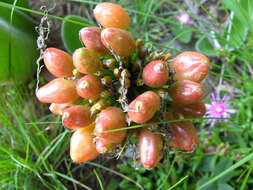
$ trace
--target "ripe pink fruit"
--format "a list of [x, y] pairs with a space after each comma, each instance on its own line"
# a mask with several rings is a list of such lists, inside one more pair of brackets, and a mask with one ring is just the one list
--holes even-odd
[[75, 131], [72, 136], [70, 142], [70, 155], [73, 161], [78, 162], [76, 163], [85, 162], [91, 160], [97, 157], [100, 154], [96, 151], [96, 147], [94, 143], [93, 144], [93, 139], [96, 137], [93, 135], [94, 125], [95, 124], [93, 124], [88, 127], [84, 128], [81, 128]]
[[123, 29], [127, 29], [130, 23], [130, 17], [129, 17], [127, 12], [119, 5], [113, 3], [105, 2], [103, 3], [99, 3], [95, 8], [93, 11], [94, 16], [98, 23], [102, 25], [102, 26], [106, 28], [111, 27], [119, 28]]
[[158, 88], [161, 87], [167, 83], [169, 74], [168, 67], [166, 63], [162, 61], [158, 60], [151, 62], [144, 67], [142, 75], [143, 80], [146, 85], [154, 88]]
[[160, 97], [155, 93], [152, 91], [147, 91], [140, 95], [129, 104], [129, 107], [130, 111], [128, 111], [128, 115], [131, 120], [139, 124], [144, 123], [152, 118], [155, 113], [159, 109], [161, 101], [160, 102]]
[[116, 28], [106, 28], [108, 29], [104, 29], [101, 34], [101, 40], [104, 45], [107, 49], [111, 48], [117, 55], [122, 56], [128, 56], [135, 52], [136, 47], [135, 42], [133, 38], [130, 33], [124, 30]]
[[108, 107], [102, 111], [99, 115], [96, 120], [95, 130], [94, 131], [97, 137], [102, 138], [106, 140], [106, 144], [111, 143], [120, 143], [125, 138], [126, 134], [126, 130], [122, 130], [115, 132], [100, 133], [109, 130], [124, 128], [126, 127], [125, 115], [121, 109], [116, 107]]
[[79, 105], [75, 105], [70, 107], [65, 110], [62, 116], [62, 121], [64, 126], [70, 129], [76, 129], [84, 127], [86, 127], [91, 124], [94, 120], [95, 117], [91, 115], [90, 108], [91, 107]]
[[209, 59], [205, 56], [197, 52], [186, 51], [178, 55], [173, 61], [171, 65], [171, 67], [175, 72], [174, 79], [177, 80], [190, 80], [196, 82], [200, 82], [205, 78], [207, 73], [208, 73], [210, 65], [210, 63]]
[[159, 134], [153, 133], [146, 128], [143, 128], [141, 131], [139, 139], [139, 144], [140, 160], [142, 165], [147, 168], [153, 168], [158, 164], [162, 157], [163, 140], [161, 135]]
[[57, 77], [68, 77], [73, 76], [72, 72], [74, 68], [73, 62], [72, 61], [72, 57], [67, 53], [63, 51], [56, 48], [47, 48], [45, 52], [43, 54], [43, 58], [45, 65], [50, 73]]
[[103, 90], [103, 86], [99, 78], [92, 75], [86, 75], [79, 80], [77, 84], [77, 91], [78, 95], [86, 99], [93, 100], [95, 100], [100, 97], [100, 95]]
[[201, 98], [204, 92], [204, 89], [202, 85], [198, 83], [192, 81], [186, 80], [179, 80], [172, 85], [170, 91], [170, 95], [174, 101], [180, 104], [184, 104], [184, 105], [188, 104], [192, 104], [198, 102]]
[[73, 63], [77, 70], [82, 73], [87, 74], [91, 74], [95, 72], [99, 69], [100, 65], [100, 61], [98, 56], [94, 50], [86, 48], [80, 48], [76, 50], [75, 51], [73, 54]]
[[75, 100], [79, 97], [76, 91], [76, 86], [77, 82], [73, 80], [69, 80], [62, 78], [56, 78], [40, 88], [38, 90], [36, 94], [36, 95], [40, 102], [49, 103], [63, 104], [71, 102]]
[[82, 28], [79, 33], [80, 38], [84, 44], [86, 48], [94, 50], [96, 52], [97, 52], [101, 55], [105, 55], [109, 52], [102, 43], [101, 40], [101, 30], [97, 27], [84, 27], [86, 28]]

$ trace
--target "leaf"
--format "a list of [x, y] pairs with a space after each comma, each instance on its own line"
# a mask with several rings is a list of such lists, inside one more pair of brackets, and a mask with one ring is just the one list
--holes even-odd
[[[222, 157], [215, 167], [214, 176], [218, 175], [219, 174], [223, 171], [224, 171], [230, 167], [232, 166], [233, 162], [231, 159], [229, 159]], [[218, 182], [226, 183], [228, 181], [232, 178], [232, 171], [229, 172], [225, 175], [218, 179]]]
[[233, 190], [235, 189], [231, 186], [227, 184], [218, 184], [218, 190]]
[[[91, 26], [91, 24], [86, 20], [85, 19], [78, 16], [72, 15], [68, 15], [70, 16], [66, 16], [62, 24], [61, 31], [62, 38], [65, 48], [71, 53], [73, 53], [77, 48], [84, 47], [79, 39], [79, 31], [85, 26]], [[70, 20], [80, 22], [84, 24], [84, 25], [75, 24], [67, 21]]]
[[230, 34], [230, 45], [235, 48], [239, 48], [242, 44], [244, 44], [245, 41], [247, 36], [248, 31], [248, 27], [246, 25], [242, 24], [238, 17], [236, 16], [235, 16], [232, 21], [232, 28]]
[[116, 190], [118, 187], [119, 183], [120, 182], [114, 179], [111, 179], [111, 180], [108, 185], [107, 184], [106, 190]]
[[195, 45], [196, 50], [201, 53], [208, 56], [216, 56], [216, 52], [214, 47], [212, 43], [210, 41], [208, 37], [202, 36], [204, 37], [199, 38]]
[[[216, 190], [217, 186], [217, 184], [216, 183], [213, 183], [209, 184], [206, 186], [200, 189], [205, 190]], [[197, 184], [197, 188], [201, 187], [201, 186], [209, 181], [209, 179], [210, 178], [205, 177], [201, 178], [200, 180], [198, 180]]]
[[12, 21], [12, 25], [10, 24], [11, 16], [11, 8], [3, 5], [0, 5], [0, 59], [0, 83], [6, 83], [12, 80], [20, 82], [26, 82], [30, 77], [31, 79], [35, 71], [36, 67], [35, 61], [38, 54], [36, 43], [35, 22], [27, 15], [20, 11], [16, 10], [13, 13]]
[[[28, 8], [28, 0], [17, 0], [16, 5], [16, 6], [25, 7], [23, 8]], [[7, 3], [12, 4], [16, 1], [14, 0], [1, 0], [1, 1]]]
[[188, 26], [184, 25], [176, 25], [172, 30], [173, 34], [177, 37], [174, 38], [176, 38], [183, 43], [189, 43], [191, 40], [192, 36], [192, 32], [190, 28]]

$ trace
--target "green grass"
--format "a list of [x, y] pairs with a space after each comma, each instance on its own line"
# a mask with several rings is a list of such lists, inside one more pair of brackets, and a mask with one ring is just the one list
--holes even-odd
[[[239, 111], [227, 122], [221, 122], [211, 129], [206, 124], [206, 119], [200, 119], [196, 121], [199, 127], [201, 144], [195, 154], [188, 154], [169, 149], [162, 163], [153, 170], [149, 171], [138, 165], [136, 170], [132, 158], [123, 164], [119, 161], [116, 169], [111, 167], [103, 160], [96, 160], [100, 163], [90, 162], [79, 165], [74, 164], [69, 157], [69, 141], [71, 133], [65, 130], [61, 125], [61, 118], [51, 115], [46, 106], [36, 101], [31, 89], [19, 86], [11, 87], [1, 87], [0, 92], [0, 189], [94, 189], [115, 189], [119, 186], [123, 189], [154, 189], [169, 190], [173, 189], [182, 190], [200, 189], [205, 190], [229, 190], [233, 189], [248, 190], [253, 188], [252, 170], [253, 170], [252, 154], [253, 145], [252, 114], [253, 96], [253, 58], [252, 54], [253, 46], [252, 28], [250, 24], [246, 41], [236, 48], [221, 50], [216, 49], [211, 74], [216, 80], [215, 85], [221, 76], [229, 89], [222, 90], [223, 95], [227, 90], [232, 97], [229, 103]], [[141, 37], [147, 42], [157, 39], [166, 38], [173, 28], [179, 26], [174, 17], [181, 11], [188, 11], [187, 7], [183, 7], [176, 1], [165, 0], [161, 1], [153, 0], [134, 0], [130, 1], [117, 1], [130, 13], [132, 22], [129, 30], [137, 37]], [[210, 31], [215, 31], [215, 36], [224, 48], [232, 45], [235, 33], [226, 34], [227, 28], [219, 22], [217, 18], [208, 11], [208, 9], [195, 0], [200, 6], [205, 16], [209, 16], [213, 22], [222, 32], [217, 31], [202, 20], [189, 12], [196, 22], [202, 24], [204, 28], [197, 28], [189, 27], [189, 30], [180, 32], [172, 37], [166, 44], [161, 44], [159, 40], [152, 42], [156, 49], [161, 49], [179, 54], [182, 50], [169, 47], [175, 42], [179, 42], [180, 38], [191, 32], [192, 37], [191, 42], [195, 43], [202, 36], [210, 37]], [[247, 24], [250, 19], [250, 11], [245, 11], [243, 5], [239, 5], [233, 1], [223, 0], [220, 8], [229, 15], [232, 10]], [[93, 5], [102, 1], [71, 0], [84, 3], [91, 13]], [[34, 14], [45, 15], [43, 13], [13, 5], [13, 7]], [[163, 12], [164, 6], [173, 6], [173, 12]], [[224, 74], [220, 74], [222, 67], [217, 60], [226, 63]], [[65, 19], [54, 15], [48, 15], [54, 19], [63, 20]], [[107, 175], [113, 176], [109, 181], [104, 181]], [[133, 128], [142, 127], [145, 125], [133, 126]], [[75, 24], [83, 24], [73, 21], [69, 21]], [[232, 34], [232, 39], [227, 37]], [[248, 7], [251, 5], [249, 0]]]

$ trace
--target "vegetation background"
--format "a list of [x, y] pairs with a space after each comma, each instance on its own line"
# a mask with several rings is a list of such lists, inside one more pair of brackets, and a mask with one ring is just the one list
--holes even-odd
[[[88, 25], [97, 25], [92, 15], [92, 10], [96, 4], [104, 1], [68, 0], [41, 1], [29, 0], [0, 0], [0, 21], [7, 20], [7, 25], [2, 26], [1, 34], [0, 59], [2, 63], [9, 63], [6, 67], [2, 64], [0, 75], [1, 86], [0, 94], [0, 189], [92, 189], [104, 189], [108, 190], [125, 189], [172, 190], [170, 189], [185, 190], [199, 189], [206, 190], [253, 190], [253, 180], [252, 176], [253, 164], [252, 160], [253, 136], [252, 110], [253, 98], [253, 1], [249, 0], [138, 0], [128, 1], [124, 0], [110, 1], [122, 5], [128, 12], [131, 18], [131, 24], [129, 29], [135, 38], [141, 38], [147, 43], [152, 44], [154, 49], [170, 52], [174, 56], [183, 51], [190, 50], [202, 52], [211, 58], [212, 69], [204, 84], [208, 90], [204, 99], [206, 103], [212, 101], [209, 95], [213, 92], [222, 96], [226, 94], [231, 97], [227, 105], [237, 110], [233, 117], [225, 121], [218, 122], [211, 128], [206, 119], [195, 120], [199, 132], [200, 146], [195, 153], [189, 154], [170, 149], [167, 155], [155, 169], [147, 170], [138, 165], [134, 165], [130, 149], [118, 159], [109, 155], [102, 156], [92, 161], [81, 164], [74, 164], [69, 157], [69, 140], [71, 132], [65, 130], [61, 123], [61, 119], [51, 114], [48, 109], [48, 105], [42, 104], [37, 101], [34, 95], [36, 76], [21, 69], [28, 67], [23, 59], [31, 58], [26, 62], [33, 62], [34, 67], [40, 51], [47, 46], [52, 46], [70, 51], [80, 46], [78, 39], [78, 29]], [[43, 69], [40, 76], [41, 84], [51, 80], [51, 76]], [[182, 22], [179, 16], [183, 14], [189, 15], [188, 22]], [[36, 49], [36, 39], [39, 36], [46, 40], [38, 44], [40, 49]], [[3, 44], [8, 44], [9, 50], [5, 51]], [[35, 34], [35, 26], [41, 25], [37, 29]], [[11, 70], [11, 74], [2, 77]], [[11, 81], [17, 78], [19, 83]], [[26, 44], [31, 39], [30, 47]], [[8, 12], [3, 11], [8, 6]], [[16, 58], [21, 55], [22, 59]], [[3, 60], [8, 57], [8, 61]]]

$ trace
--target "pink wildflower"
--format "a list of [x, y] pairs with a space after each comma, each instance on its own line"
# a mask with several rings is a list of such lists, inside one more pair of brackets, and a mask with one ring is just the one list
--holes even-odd
[[[215, 95], [215, 93], [212, 93], [212, 102], [209, 104], [205, 104], [207, 110], [205, 118], [206, 117], [223, 118], [231, 118], [231, 115], [229, 114], [233, 114], [237, 113], [237, 110], [231, 109], [229, 108], [228, 103], [228, 102], [230, 98], [227, 94], [221, 99], [219, 95], [218, 94], [216, 98]], [[214, 126], [216, 122], [222, 121], [222, 119], [210, 119], [206, 122], [212, 124], [209, 126], [213, 127]], [[224, 121], [226, 121], [225, 119]]]
[[193, 22], [189, 15], [185, 13], [181, 12], [183, 13], [181, 13], [177, 16], [176, 17], [180, 24], [182, 25], [186, 24], [184, 25], [189, 25], [193, 23]]

